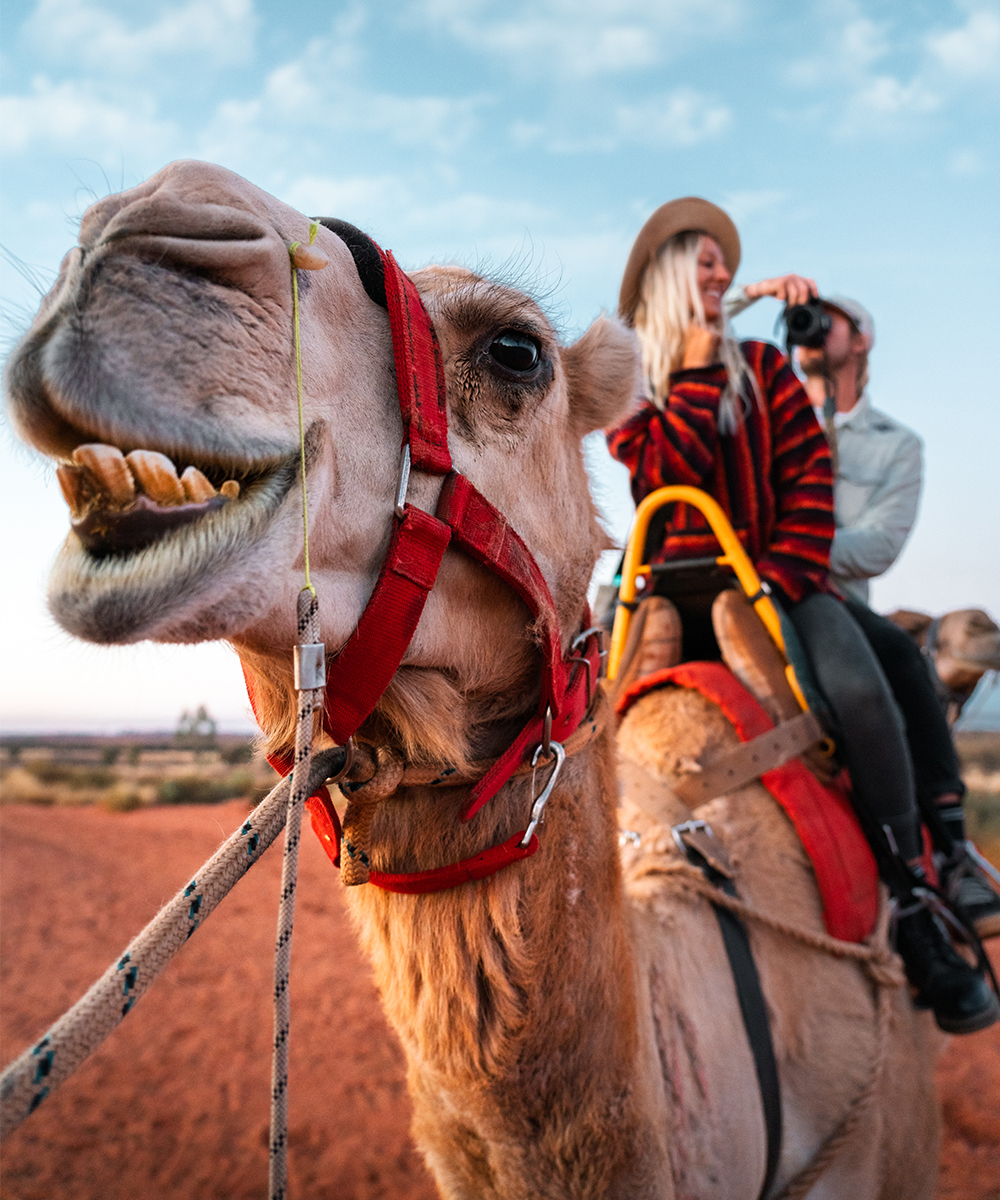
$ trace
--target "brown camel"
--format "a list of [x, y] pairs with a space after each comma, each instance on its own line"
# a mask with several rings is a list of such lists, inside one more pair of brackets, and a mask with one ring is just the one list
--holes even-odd
[[939, 618], [911, 610], [895, 610], [888, 618], [911, 635], [931, 661], [942, 698], [946, 703], [949, 723], [954, 724], [984, 674], [989, 670], [1000, 671], [1000, 628], [984, 610], [967, 609], [948, 612]]
[[[608, 725], [568, 759], [547, 807], [538, 854], [483, 881], [423, 897], [353, 887], [349, 907], [409, 1064], [415, 1138], [447, 1198], [753, 1198], [760, 1192], [765, 1154], [761, 1100], [718, 930], [708, 905], [665, 871], [675, 861], [661, 833], [626, 809], [643, 845], [619, 858], [614, 734]], [[248, 665], [269, 746], [287, 750], [294, 716], [291, 652], [302, 549], [288, 244], [308, 238], [307, 219], [235, 175], [204, 163], [174, 163], [139, 187], [91, 207], [57, 281], [7, 370], [13, 418], [24, 439], [57, 461], [75, 523], [53, 570], [49, 603], [64, 628], [94, 642], [230, 640]], [[580, 438], [619, 416], [636, 389], [636, 359], [630, 333], [602, 319], [570, 347], [561, 345], [539, 307], [521, 292], [456, 268], [430, 268], [413, 275], [443, 345], [453, 462], [509, 520], [537, 559], [555, 601], [564, 652], [578, 630], [587, 582], [604, 540], [587, 489]], [[316, 246], [329, 265], [301, 277], [307, 473], [310, 495], [312, 571], [328, 650], [341, 646], [356, 624], [385, 552], [396, 484], [401, 431], [387, 314], [367, 297], [345, 243], [322, 229]], [[450, 550], [400, 671], [362, 734], [414, 761], [464, 763], [498, 753], [539, 698], [537, 646], [524, 604], [468, 556]], [[876, 1060], [876, 989], [862, 968], [754, 926], [751, 935], [770, 1008], [783, 1094], [786, 1136], [774, 1194], [813, 1159], [866, 1087]], [[881, 1080], [869, 1107], [811, 1196], [919, 1200], [934, 1194], [938, 1118], [931, 1083], [932, 1026], [895, 987]], [[431, 868], [467, 857], [523, 829], [532, 798], [530, 776], [513, 778], [471, 822], [459, 821], [467, 788], [403, 787], [378, 807], [372, 838], [374, 866], [387, 872]], [[813, 875], [786, 819], [758, 785], [705, 807], [730, 848], [746, 901], [821, 932]], [[621, 728], [624, 747], [669, 782], [680, 761], [736, 739], [719, 711], [696, 694], [675, 690], [641, 700]], [[433, 511], [441, 478], [415, 475], [409, 500]], [[498, 348], [506, 332], [526, 351], [518, 366]]]

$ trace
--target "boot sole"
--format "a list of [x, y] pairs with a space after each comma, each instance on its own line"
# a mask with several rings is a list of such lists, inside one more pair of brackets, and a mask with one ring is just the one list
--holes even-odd
[[992, 1003], [979, 1013], [965, 1018], [954, 1020], [935, 1014], [936, 1023], [945, 1032], [956, 1035], [970, 1034], [990, 1027], [1000, 1019], [1000, 1003], [993, 995]]

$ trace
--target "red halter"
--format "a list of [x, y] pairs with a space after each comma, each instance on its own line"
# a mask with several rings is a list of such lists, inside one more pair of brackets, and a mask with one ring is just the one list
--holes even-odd
[[[587, 711], [600, 666], [600, 637], [590, 630], [579, 653], [563, 659], [555, 605], [541, 571], [527, 546], [501, 513], [464, 476], [453, 470], [449, 451], [445, 383], [438, 339], [417, 289], [390, 254], [345, 222], [324, 219], [322, 223], [343, 239], [353, 254], [366, 293], [389, 312], [403, 428], [400, 489], [386, 560], [358, 626], [328, 667], [322, 726], [337, 744], [345, 744], [371, 714], [403, 660], [448, 546], [462, 550], [510, 585], [526, 604], [542, 634], [543, 676], [538, 710], [486, 774], [474, 786], [463, 819], [468, 820], [503, 786], [526, 757], [526, 752], [547, 737], [561, 742], [577, 728]], [[469, 860], [431, 871], [394, 875], [372, 870], [369, 881], [389, 891], [436, 892], [488, 875], [535, 852], [538, 842], [535, 836], [522, 848], [519, 834]], [[340, 824], [325, 787], [308, 802], [314, 828], [330, 858], [339, 866]], [[404, 501], [409, 468], [445, 477], [434, 516]], [[284, 775], [292, 768], [291, 757], [275, 755], [268, 762]], [[251, 706], [255, 699], [248, 679]]]

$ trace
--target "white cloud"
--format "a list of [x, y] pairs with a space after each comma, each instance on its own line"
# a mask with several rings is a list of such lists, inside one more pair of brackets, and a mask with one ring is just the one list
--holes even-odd
[[156, 107], [151, 98], [140, 94], [118, 101], [101, 98], [89, 85], [74, 82], [54, 83], [42, 76], [33, 79], [31, 94], [0, 97], [0, 146], [8, 153], [25, 152], [43, 144], [56, 145], [63, 149], [76, 147], [82, 155], [105, 158], [125, 151], [141, 151], [154, 157], [162, 155], [176, 134], [175, 125], [157, 118]]
[[33, 47], [43, 58], [101, 70], [103, 75], [119, 76], [140, 73], [158, 65], [164, 57], [175, 55], [203, 57], [217, 65], [245, 62], [251, 57], [257, 20], [253, 11], [253, 0], [191, 0], [186, 4], [164, 8], [149, 22], [132, 29], [109, 9], [86, 0], [41, 0], [23, 29]]
[[453, 195], [443, 181], [390, 175], [330, 177], [308, 174], [296, 179], [280, 190], [281, 199], [305, 213], [339, 217], [373, 230], [388, 229], [397, 237], [404, 232], [410, 242], [425, 242], [429, 236], [439, 239], [445, 230], [448, 238], [461, 238], [466, 245], [469, 238], [499, 238], [506, 243], [523, 235], [524, 229], [552, 220], [556, 214], [532, 202], [492, 196], [469, 190]]
[[990, 9], [982, 9], [972, 12], [963, 26], [945, 33], [930, 35], [926, 38], [926, 44], [931, 54], [946, 70], [964, 78], [984, 76], [997, 72], [1000, 67], [1000, 14]]
[[[915, 61], [906, 78], [902, 72], [888, 70], [886, 60], [910, 53], [914, 46], [887, 22], [876, 22], [865, 16], [856, 0], [833, 0], [823, 11], [826, 27], [817, 52], [791, 64], [785, 76], [791, 83], [809, 91], [816, 97], [809, 111], [813, 121], [823, 121], [835, 137], [851, 139], [896, 136], [940, 109], [945, 99], [939, 87], [931, 81], [923, 63]], [[805, 115], [799, 110], [796, 119]]]
[[379, 90], [371, 84], [372, 75], [355, 40], [356, 28], [337, 28], [331, 36], [312, 39], [300, 56], [271, 69], [257, 95], [247, 100], [228, 100], [220, 104], [200, 133], [199, 152], [202, 156], [234, 162], [238, 171], [263, 162], [285, 176], [304, 161], [337, 154], [357, 137], [446, 157], [468, 142], [477, 125], [479, 111], [489, 102], [486, 96], [408, 95]]
[[936, 111], [941, 105], [942, 97], [927, 86], [919, 77], [906, 84], [891, 75], [880, 75], [864, 80], [849, 101], [840, 129], [844, 132], [852, 133], [868, 127], [884, 125], [899, 117], [924, 115]]
[[616, 111], [617, 129], [625, 140], [654, 146], [692, 146], [721, 134], [731, 125], [732, 115], [728, 107], [693, 89], [684, 87], [677, 89], [669, 94], [651, 98], [637, 105], [622, 105]]
[[742, 14], [744, 0], [716, 0], [709, 6], [702, 0], [660, 0], [652, 5], [646, 0], [523, 0], [518, 4], [499, 0], [426, 0], [414, 6], [415, 13], [426, 23], [444, 29], [452, 38], [464, 45], [506, 61], [513, 69], [532, 73], [540, 71], [578, 79], [641, 70], [655, 65], [675, 53], [678, 43], [694, 36], [710, 36], [732, 29]]

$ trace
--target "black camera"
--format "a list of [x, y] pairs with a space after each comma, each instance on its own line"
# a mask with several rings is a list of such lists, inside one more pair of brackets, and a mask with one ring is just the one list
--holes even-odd
[[832, 326], [832, 320], [829, 314], [824, 308], [820, 299], [814, 297], [804, 304], [786, 307], [784, 315], [787, 332], [786, 340], [789, 347], [795, 345], [813, 348], [822, 347]]

